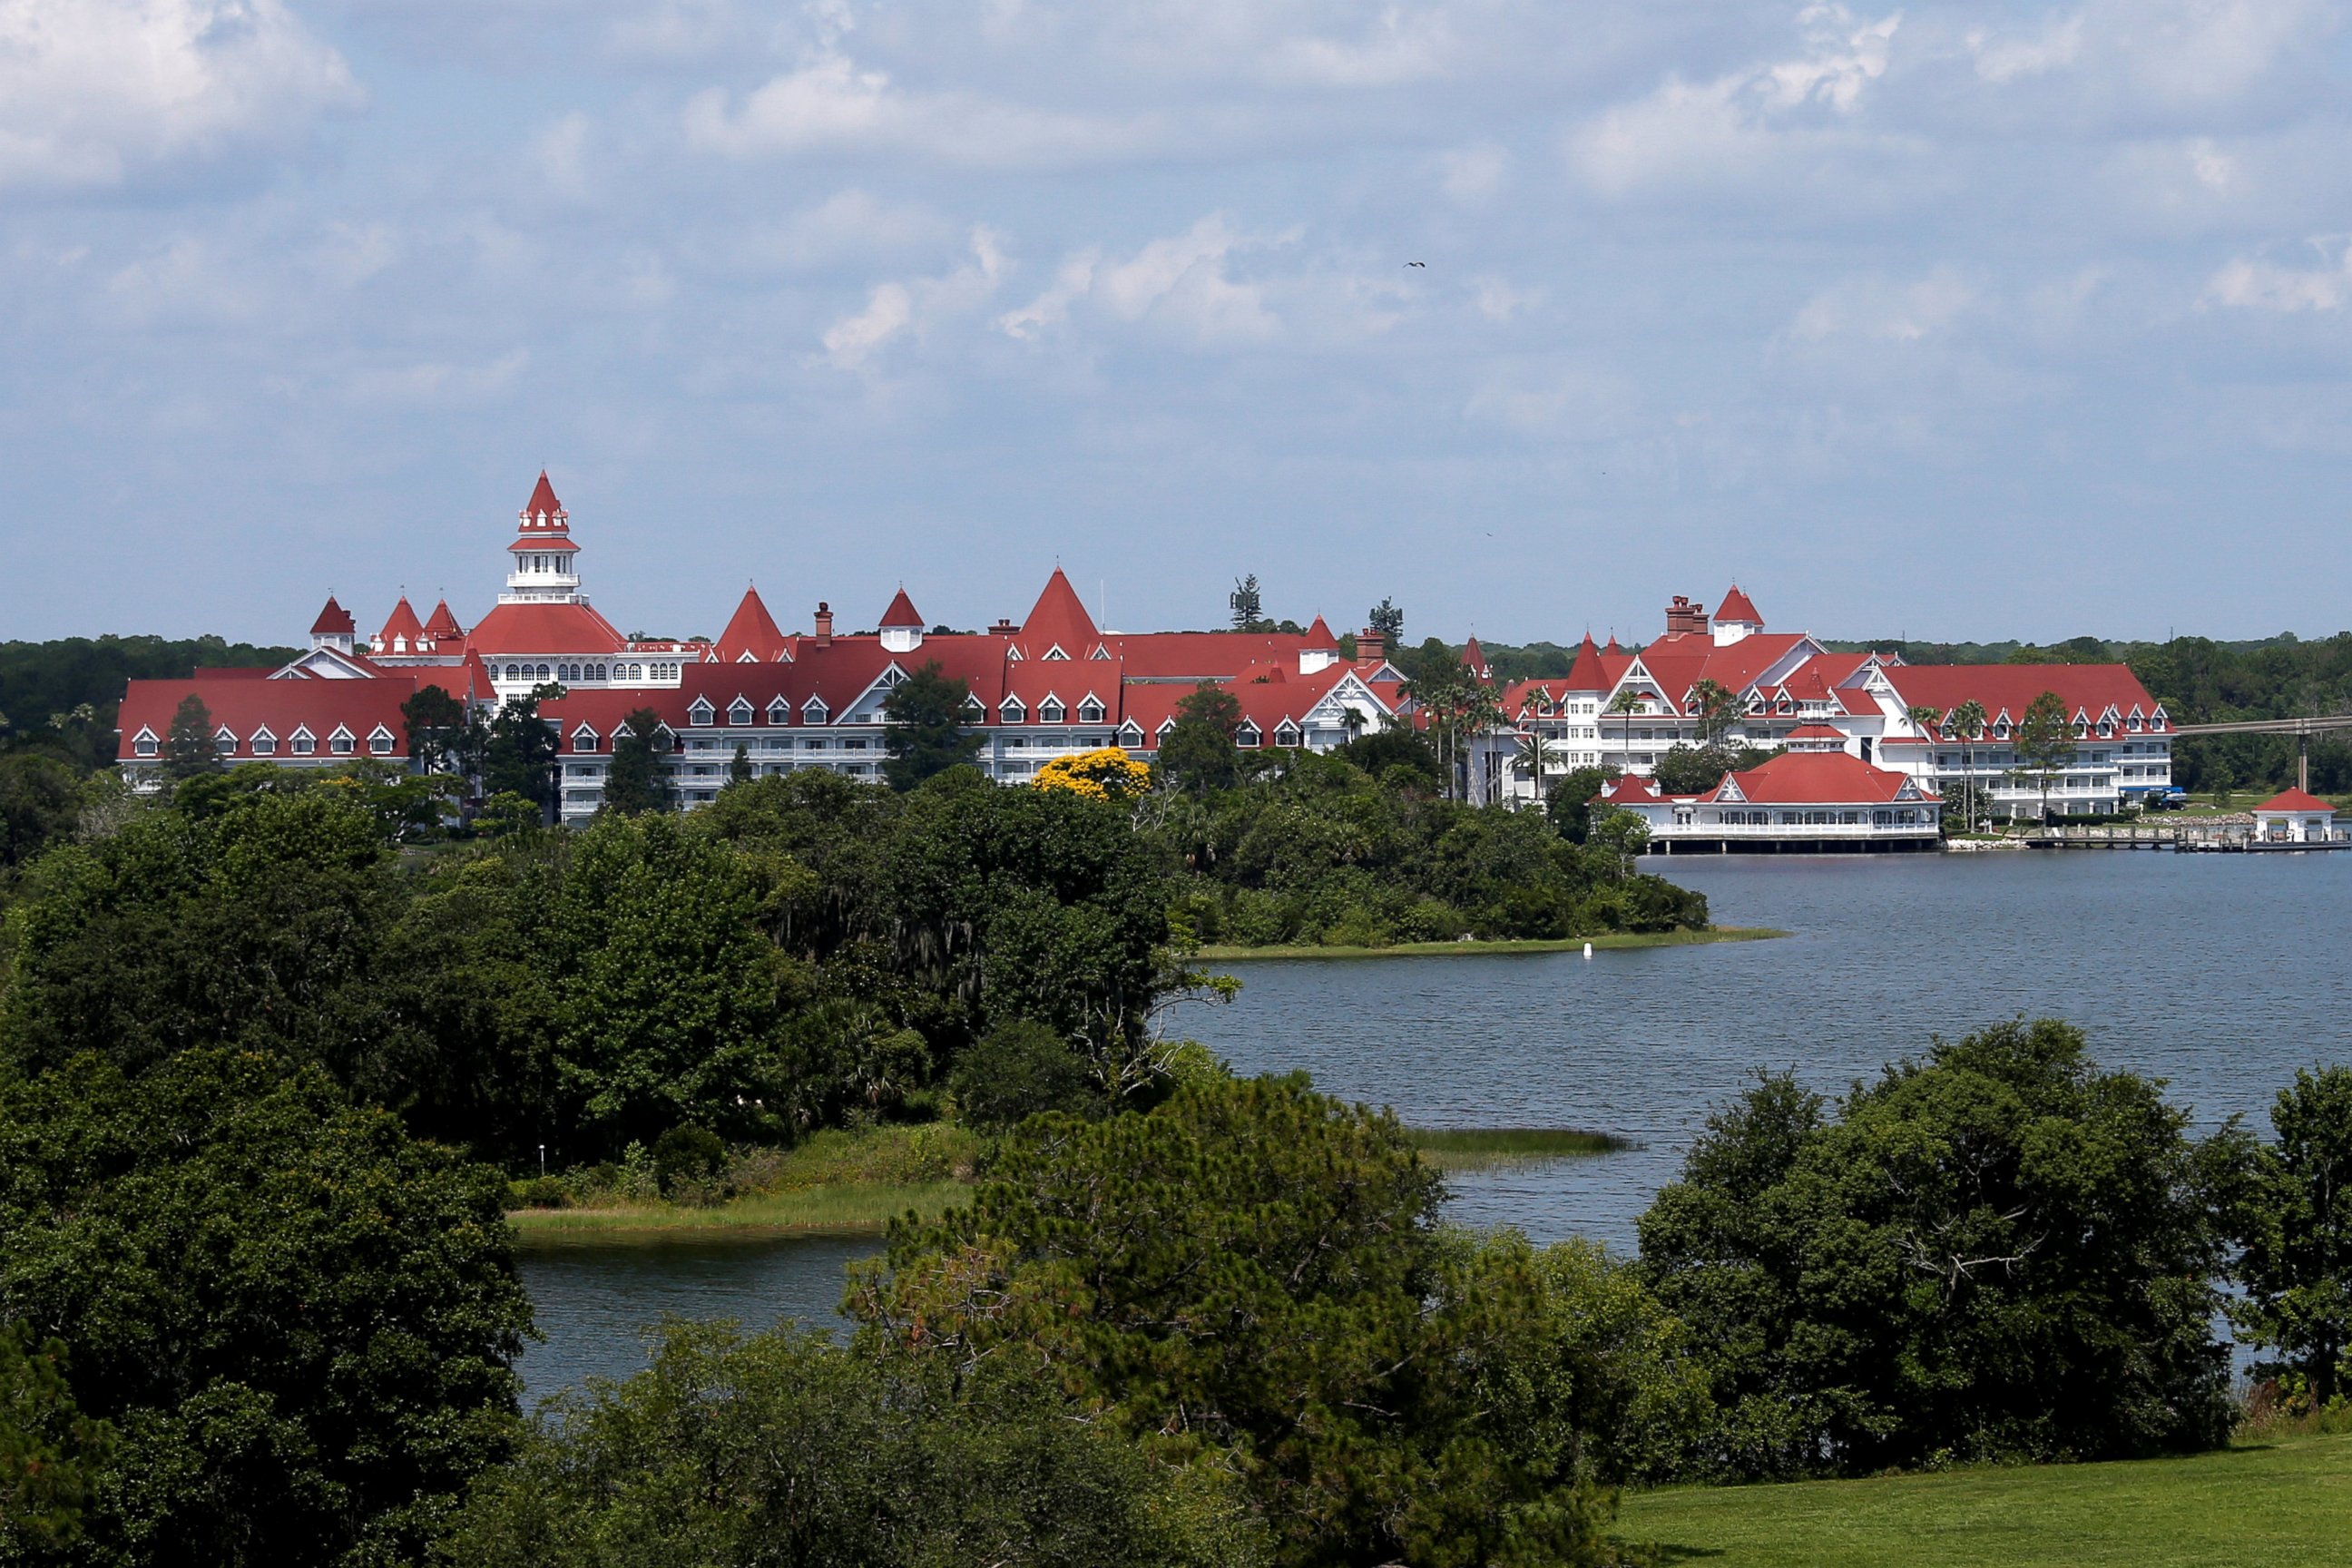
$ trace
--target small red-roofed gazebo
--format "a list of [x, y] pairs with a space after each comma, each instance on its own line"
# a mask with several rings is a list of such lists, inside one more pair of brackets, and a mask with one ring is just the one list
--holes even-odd
[[2326, 844], [2336, 837], [2335, 809], [2329, 803], [2299, 788], [2289, 788], [2253, 807], [2256, 840], [2263, 843]]

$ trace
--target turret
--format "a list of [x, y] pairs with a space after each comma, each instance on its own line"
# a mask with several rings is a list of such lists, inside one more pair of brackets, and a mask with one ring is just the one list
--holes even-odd
[[310, 630], [310, 645], [313, 649], [331, 648], [347, 655], [356, 653], [356, 621], [331, 595]]
[[569, 538], [568, 515], [556, 496], [543, 469], [529, 500], [520, 512], [518, 536], [509, 547], [516, 566], [509, 575], [502, 603], [546, 602], [569, 603], [580, 601], [580, 579], [575, 569], [578, 546]]

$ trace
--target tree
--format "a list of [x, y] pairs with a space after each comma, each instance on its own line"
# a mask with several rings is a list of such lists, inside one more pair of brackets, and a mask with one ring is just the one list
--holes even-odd
[[1258, 629], [1263, 619], [1261, 593], [1258, 579], [1254, 573], [1244, 578], [1236, 579], [1234, 591], [1229, 596], [1230, 619], [1234, 630], [1245, 632]]
[[971, 692], [966, 680], [946, 677], [936, 661], [929, 661], [888, 692], [882, 706], [886, 723], [884, 775], [894, 790], [908, 791], [952, 767], [970, 763], [987, 742], [983, 732], [969, 732]]
[[1641, 694], [1629, 687], [1616, 692], [1605, 706], [1603, 711], [1605, 715], [1621, 715], [1623, 719], [1622, 744], [1624, 771], [1629, 773], [1633, 771], [1632, 731], [1633, 716], [1641, 710], [1644, 700]]
[[175, 783], [224, 771], [215, 739], [215, 726], [208, 708], [200, 697], [192, 692], [179, 702], [169, 728], [162, 770], [164, 779]]
[[1392, 652], [1402, 647], [1404, 628], [1404, 612], [1386, 596], [1367, 613], [1367, 627], [1383, 637], [1386, 647]]
[[2352, 1068], [2298, 1070], [2294, 1083], [2279, 1093], [2269, 1114], [2276, 1142], [2248, 1150], [2252, 1178], [2239, 1207], [2244, 1245], [2234, 1272], [2244, 1291], [2231, 1312], [2244, 1342], [2278, 1352], [2278, 1360], [2257, 1364], [2255, 1375], [2293, 1377], [2309, 1407], [2320, 1408], [2352, 1387]]
[[1975, 699], [1969, 699], [1954, 708], [1946, 718], [1945, 732], [1957, 736], [1961, 742], [1963, 760], [1963, 824], [1966, 831], [1974, 832], [1982, 825], [1982, 816], [1977, 799], [1974, 766], [1974, 750], [1988, 728], [1989, 717], [1982, 704]]
[[1174, 725], [1161, 737], [1157, 759], [1160, 770], [1184, 790], [1197, 792], [1230, 788], [1240, 781], [1241, 760], [1234, 738], [1244, 719], [1241, 705], [1234, 694], [1212, 682], [1204, 681], [1176, 705]]
[[253, 1051], [209, 1047], [187, 1052], [135, 1079], [91, 1056], [0, 1089], [0, 1321], [20, 1318], [65, 1344], [80, 1415], [112, 1425], [120, 1439], [98, 1467], [84, 1522], [93, 1562], [134, 1565], [201, 1562], [242, 1567], [413, 1560], [434, 1525], [479, 1472], [506, 1457], [519, 1431], [515, 1360], [530, 1321], [495, 1172], [407, 1137], [388, 1112], [352, 1109], [320, 1070]]
[[2211, 1335], [2221, 1254], [2205, 1158], [2156, 1081], [2091, 1063], [2074, 1027], [2045, 1020], [2003, 1024], [1891, 1066], [1832, 1106], [1774, 1076], [1711, 1119], [1676, 1180], [1639, 1221], [1643, 1273], [1663, 1303], [1706, 1342], [1725, 1416], [1712, 1463], [1728, 1476], [1862, 1474], [1932, 1463], [2115, 1458], [2214, 1445], [2228, 1433], [2227, 1353]]
[[1616, 879], [1622, 881], [1633, 876], [1635, 863], [1647, 848], [1651, 832], [1647, 821], [1639, 814], [1621, 808], [1612, 808], [1591, 824], [1588, 841], [1612, 857]]
[[1278, 1563], [1593, 1563], [1608, 1561], [1605, 1505], [1583, 1476], [1574, 1448], [1497, 1420], [1488, 1396], [1512, 1376], [1511, 1339], [1527, 1289], [1513, 1268], [1475, 1268], [1437, 1225], [1442, 1186], [1391, 1117], [1316, 1095], [1303, 1079], [1188, 1079], [1150, 1113], [1088, 1121], [1055, 1114], [1034, 1118], [1010, 1132], [971, 1206], [895, 1234], [885, 1271], [864, 1274], [851, 1287], [863, 1344], [922, 1360], [1027, 1365], [1163, 1462], [1234, 1474], [1275, 1533]]
[[423, 772], [429, 773], [453, 770], [462, 758], [469, 719], [466, 705], [436, 684], [423, 685], [402, 707], [412, 762]]
[[1036, 1113], [1047, 1111], [1083, 1112], [1104, 1103], [1090, 1079], [1086, 1059], [1053, 1029], [1027, 1020], [1014, 1018], [998, 1026], [964, 1052], [949, 1080], [961, 1119], [986, 1131], [1001, 1131]]
[[729, 765], [729, 781], [730, 785], [749, 784], [754, 777], [753, 768], [750, 759], [746, 743], [738, 742]]
[[1518, 736], [1515, 769], [1531, 778], [1537, 799], [1542, 798], [1546, 771], [1551, 762], [1557, 758], [1559, 749], [1555, 742], [1539, 731], [1530, 728]]
[[1737, 694], [1711, 679], [1703, 678], [1693, 684], [1690, 694], [1691, 710], [1696, 716], [1696, 737], [1702, 750], [1715, 748], [1745, 716]]
[[558, 799], [557, 779], [560, 739], [549, 723], [537, 712], [544, 687], [530, 694], [509, 698], [492, 721], [483, 756], [484, 785], [487, 795], [513, 794], [531, 802], [541, 810], [542, 822], [552, 820]]
[[614, 738], [603, 798], [603, 810], [615, 816], [627, 816], [667, 812], [670, 808], [671, 795], [668, 774], [661, 761], [668, 749], [663, 741], [662, 721], [655, 709], [642, 708], [629, 713]]
[[1568, 841], [1580, 845], [1586, 841], [1590, 826], [1591, 804], [1608, 780], [1621, 776], [1619, 770], [1611, 767], [1589, 766], [1570, 771], [1547, 794], [1547, 813], [1557, 830]]
[[0, 1325], [0, 1560], [15, 1563], [37, 1561], [79, 1539], [93, 1471], [113, 1442], [112, 1428], [80, 1415], [68, 1382], [68, 1349], [58, 1338], [37, 1339], [22, 1322]]
[[71, 766], [55, 758], [29, 751], [0, 755], [0, 871], [26, 863], [50, 844], [70, 837], [79, 827], [83, 794]]
[[609, 1568], [670, 1568], [674, 1564], [791, 1563], [796, 1568], [929, 1568], [954, 1563], [1018, 1568], [1245, 1568], [1263, 1562], [1264, 1534], [1214, 1476], [1170, 1470], [1065, 1404], [1025, 1370], [997, 1363], [958, 1370], [939, 1360], [878, 1357], [835, 1346], [822, 1331], [786, 1328], [745, 1340], [733, 1328], [672, 1321], [663, 1331], [650, 1368], [628, 1382], [560, 1399], [557, 1421], [540, 1429], [515, 1464], [487, 1476], [447, 1536], [445, 1560], [486, 1568], [594, 1563]]
[[2041, 821], [2049, 821], [2049, 795], [2073, 757], [2075, 748], [2074, 734], [2063, 700], [2053, 692], [2046, 690], [2032, 700], [2014, 732], [2013, 742], [2019, 766], [2011, 774], [2015, 781], [2038, 789], [2042, 799]]
[[1114, 746], [1060, 756], [1040, 768], [1034, 781], [1035, 788], [1068, 790], [1092, 798], [1116, 802], [1131, 801], [1145, 793], [1150, 786], [1150, 771], [1148, 765], [1133, 761], [1123, 748]]

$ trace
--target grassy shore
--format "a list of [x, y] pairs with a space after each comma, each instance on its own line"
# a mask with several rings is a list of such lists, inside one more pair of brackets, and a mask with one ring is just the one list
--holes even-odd
[[750, 1240], [794, 1235], [882, 1234], [890, 1220], [911, 1211], [933, 1217], [970, 1190], [967, 1183], [951, 1179], [921, 1184], [851, 1184], [753, 1195], [710, 1206], [688, 1206], [660, 1202], [586, 1208], [515, 1210], [508, 1214], [524, 1244], [558, 1245], [569, 1242], [658, 1241], [704, 1238]]
[[1849, 1481], [1712, 1489], [1683, 1489], [1626, 1495], [1617, 1530], [1626, 1541], [1654, 1543], [1664, 1563], [1705, 1562], [1711, 1568], [2290, 1568], [2346, 1562], [2352, 1543], [2352, 1435], [2290, 1438], [2189, 1458], [2112, 1464], [1996, 1468]]
[[1542, 1160], [1588, 1157], [1622, 1151], [1635, 1146], [1628, 1140], [1601, 1132], [1570, 1129], [1507, 1128], [1408, 1129], [1405, 1135], [1428, 1162], [1443, 1170], [1475, 1170]]
[[1202, 947], [1196, 956], [1202, 962], [1221, 963], [1283, 959], [1347, 959], [1437, 956], [1501, 955], [1580, 952], [1588, 942], [1597, 950], [1623, 950], [1769, 939], [1786, 936], [1789, 932], [1772, 928], [1715, 927], [1705, 930], [1660, 932], [1615, 932], [1579, 938], [1407, 942], [1382, 947], [1299, 945], [1246, 947], [1214, 945]]

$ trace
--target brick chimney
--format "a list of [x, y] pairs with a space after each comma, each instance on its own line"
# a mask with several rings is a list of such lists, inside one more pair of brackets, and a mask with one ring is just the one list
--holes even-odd
[[814, 615], [814, 638], [817, 647], [829, 647], [833, 639], [833, 615], [827, 602], [820, 601]]
[[1368, 627], [1358, 633], [1356, 640], [1357, 660], [1360, 664], [1377, 664], [1385, 658], [1385, 635], [1379, 630]]
[[1017, 634], [1020, 627], [1007, 618], [999, 617], [990, 629], [991, 635], [998, 637], [1009, 637]]
[[1709, 621], [1704, 606], [1694, 603], [1685, 595], [1675, 595], [1665, 610], [1665, 633], [1670, 637], [1684, 636], [1709, 636]]

